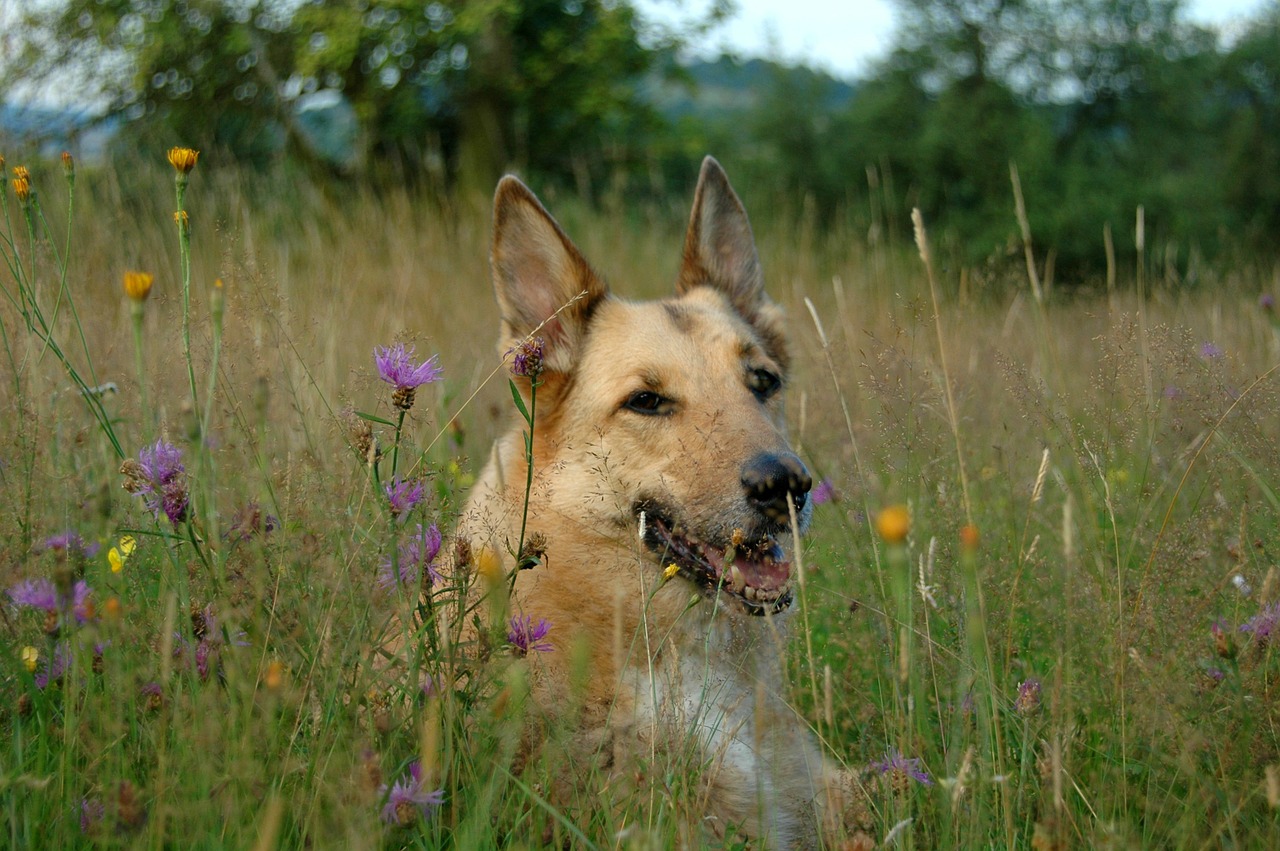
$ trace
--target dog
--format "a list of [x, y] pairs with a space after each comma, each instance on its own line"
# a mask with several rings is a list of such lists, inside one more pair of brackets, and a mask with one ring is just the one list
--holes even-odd
[[591, 775], [616, 795], [658, 759], [686, 759], [696, 772], [696, 830], [747, 838], [769, 847], [815, 847], [849, 802], [849, 777], [825, 758], [816, 737], [784, 699], [785, 635], [798, 579], [786, 550], [809, 523], [811, 476], [787, 442], [782, 404], [791, 364], [781, 310], [767, 295], [749, 220], [722, 167], [710, 156], [702, 164], [673, 297], [651, 302], [616, 298], [532, 192], [514, 176], [503, 177], [496, 190], [491, 263], [501, 321], [500, 352], [533, 351], [536, 364], [522, 363], [521, 406], [533, 416], [531, 477], [526, 460], [526, 418], [496, 443], [460, 517], [457, 535], [473, 552], [503, 563], [489, 593], [511, 595], [491, 611], [550, 622], [546, 652], [528, 652], [531, 700], [545, 718], [571, 725], [562, 783], [569, 790]]

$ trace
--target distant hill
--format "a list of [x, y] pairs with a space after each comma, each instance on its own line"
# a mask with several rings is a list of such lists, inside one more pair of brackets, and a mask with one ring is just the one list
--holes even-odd
[[811, 91], [817, 89], [823, 92], [822, 106], [832, 110], [848, 105], [858, 92], [855, 86], [820, 71], [801, 66], [787, 66], [759, 58], [739, 60], [726, 55], [714, 60], [669, 65], [656, 72], [646, 84], [645, 96], [662, 114], [670, 119], [693, 118], [713, 118], [751, 109], [757, 105], [765, 92], [781, 83]]

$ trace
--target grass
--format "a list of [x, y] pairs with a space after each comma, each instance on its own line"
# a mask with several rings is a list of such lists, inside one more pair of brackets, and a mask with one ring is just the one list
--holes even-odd
[[[409, 588], [378, 591], [377, 574], [419, 523], [447, 531], [494, 435], [516, 419], [493, 341], [497, 322], [488, 280], [488, 198], [463, 196], [446, 209], [409, 193], [322, 188], [202, 162], [190, 176], [190, 278], [172, 216], [172, 171], [159, 162], [81, 174], [72, 211], [59, 164], [30, 163], [43, 220], [6, 185], [0, 389], [0, 588], [44, 578], [63, 590], [84, 578], [93, 612], [0, 605], [0, 825], [8, 847], [521, 847], [532, 845], [667, 847], [687, 842], [697, 765], [659, 764], [620, 808], [589, 798], [553, 804], [550, 766], [567, 731], [550, 729], [543, 762], [516, 765], [525, 689], [519, 660], [440, 686], [460, 664], [422, 619], [464, 620], [448, 583], [421, 605]], [[1224, 272], [1193, 287], [1144, 280], [1146, 295], [1053, 292], [1041, 303], [1013, 273], [965, 278], [937, 263], [932, 282], [910, 245], [868, 244], [861, 230], [831, 232], [757, 215], [758, 240], [771, 291], [791, 312], [798, 372], [790, 399], [795, 444], [838, 497], [819, 507], [805, 549], [804, 623], [791, 660], [795, 702], [839, 759], [865, 770], [869, 834], [899, 847], [1276, 847], [1280, 842], [1276, 676], [1280, 455], [1280, 334], [1257, 296], [1276, 288], [1266, 270]], [[594, 213], [559, 197], [551, 206], [583, 249], [625, 295], [656, 296], [675, 279], [684, 207]], [[176, 525], [121, 487], [120, 465], [162, 435], [182, 452], [190, 510]], [[400, 339], [441, 357], [446, 379], [421, 388], [403, 424], [373, 366], [373, 349]], [[402, 828], [380, 819], [388, 793], [413, 762], [444, 804]], [[399, 475], [426, 481], [429, 498], [403, 523], [385, 510], [394, 441]], [[136, 366], [131, 306], [119, 283], [128, 269], [156, 275], [142, 314], [142, 370]], [[373, 662], [374, 636], [396, 631], [420, 652], [390, 673]], [[877, 522], [892, 505], [907, 507], [910, 527], [899, 542], [877, 536]], [[929, 783], [872, 767], [895, 753], [917, 760]], [[68, 530], [101, 547], [85, 558], [43, 544]], [[190, 283], [191, 357], [183, 355], [184, 280]], [[117, 573], [109, 555], [125, 535], [137, 542]], [[371, 436], [386, 450], [375, 469], [368, 464]], [[42, 685], [60, 651], [67, 665]]]

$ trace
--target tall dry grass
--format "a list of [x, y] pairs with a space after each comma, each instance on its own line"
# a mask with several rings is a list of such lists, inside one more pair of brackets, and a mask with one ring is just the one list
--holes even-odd
[[[444, 207], [407, 192], [328, 187], [202, 163], [191, 178], [193, 365], [211, 362], [210, 289], [221, 278], [227, 306], [211, 428], [199, 434], [180, 348], [180, 279], [170, 176], [163, 164], [132, 163], [79, 176], [67, 280], [84, 327], [84, 347], [67, 346], [73, 368], [119, 390], [103, 398], [128, 455], [143, 446], [147, 419], [204, 465], [191, 470], [210, 541], [182, 543], [120, 487], [119, 463], [58, 360], [25, 329], [12, 300], [0, 307], [5, 349], [0, 586], [67, 569], [41, 541], [69, 528], [106, 547], [83, 568], [97, 605], [59, 685], [40, 687], [24, 668], [23, 647], [53, 648], [40, 617], [11, 605], [0, 606], [0, 720], [10, 744], [0, 759], [0, 810], [11, 846], [111, 845], [508, 847], [542, 843], [660, 847], [683, 842], [698, 766], [659, 765], [645, 793], [617, 810], [593, 800], [551, 805], [539, 765], [512, 771], [513, 727], [489, 704], [380, 681], [371, 672], [368, 636], [413, 606], [375, 593], [373, 578], [394, 537], [343, 409], [391, 416], [372, 350], [399, 338], [440, 355], [447, 379], [422, 394], [406, 425], [407, 467], [429, 475], [433, 498], [422, 519], [447, 527], [494, 434], [513, 419], [494, 344], [496, 315], [488, 280], [488, 198], [466, 196]], [[1278, 287], [1265, 271], [1146, 293], [1053, 293], [1041, 304], [1026, 283], [981, 286], [939, 263], [934, 298], [914, 246], [754, 211], [750, 186], [738, 186], [755, 221], [770, 290], [790, 311], [798, 358], [790, 416], [797, 447], [838, 496], [820, 507], [806, 549], [808, 642], [794, 654], [795, 700], [838, 757], [862, 770], [869, 798], [868, 834], [910, 847], [1273, 847], [1278, 842], [1273, 627], [1280, 625], [1276, 571], [1280, 336], [1257, 297]], [[685, 206], [595, 212], [560, 196], [547, 203], [620, 294], [645, 298], [667, 292], [676, 274]], [[418, 754], [446, 795], [434, 817], [405, 829], [380, 824], [385, 792]], [[153, 411], [142, 410], [121, 273], [135, 268], [157, 275], [144, 315], [147, 394]], [[219, 675], [201, 678], [174, 650], [199, 641], [206, 605], [223, 625]], [[54, 238], [62, 239], [66, 203], [55, 164], [32, 171]], [[31, 289], [48, 306], [57, 301], [53, 245], [36, 245]], [[879, 539], [875, 520], [892, 504], [908, 507], [911, 531], [900, 544]], [[893, 752], [919, 761], [929, 785], [874, 767]], [[122, 572], [112, 573], [104, 552], [128, 531], [140, 541]], [[19, 206], [10, 192], [11, 253], [31, 264]], [[73, 339], [72, 316], [59, 312], [58, 339]], [[104, 812], [81, 832], [84, 802]], [[215, 570], [192, 554], [200, 542], [214, 554]], [[240, 522], [244, 540], [220, 536]]]

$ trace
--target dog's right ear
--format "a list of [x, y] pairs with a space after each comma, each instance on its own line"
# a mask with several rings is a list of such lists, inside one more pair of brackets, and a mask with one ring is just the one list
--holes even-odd
[[549, 371], [569, 372], [591, 313], [607, 294], [606, 286], [530, 190], [518, 179], [509, 175], [499, 181], [494, 200], [494, 228], [491, 262], [496, 294], [502, 317], [502, 351], [512, 348], [532, 334], [545, 339], [544, 366]]

